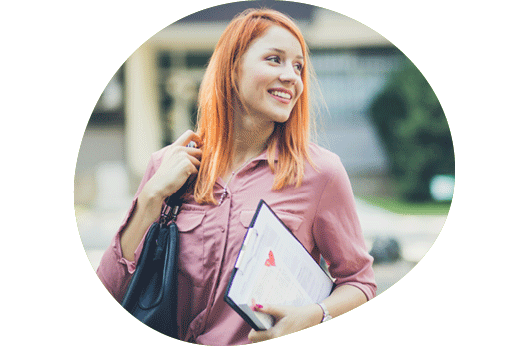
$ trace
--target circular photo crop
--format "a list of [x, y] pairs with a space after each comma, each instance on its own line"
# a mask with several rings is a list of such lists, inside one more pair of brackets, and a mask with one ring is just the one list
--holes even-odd
[[308, 328], [342, 315], [382, 294], [415, 267], [436, 241], [450, 209], [455, 181], [455, 158], [450, 130], [442, 107], [425, 77], [399, 48], [378, 33], [354, 19], [320, 7], [295, 2], [270, 0], [236, 2], [205, 9], [172, 23], [141, 45], [116, 71], [101, 94], [85, 130], [78, 157], [75, 179], [75, 207], [78, 227], [86, 253], [101, 282], [111, 296], [133, 316], [156, 331], [182, 341], [207, 345], [236, 345], [267, 340]]

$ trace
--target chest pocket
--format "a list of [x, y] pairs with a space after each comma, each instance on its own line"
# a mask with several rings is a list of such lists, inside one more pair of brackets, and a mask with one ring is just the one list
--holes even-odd
[[[303, 218], [298, 215], [286, 212], [280, 211], [274, 211], [281, 221], [282, 220], [286, 227], [295, 235], [297, 231], [303, 220]], [[241, 212], [240, 217], [241, 222], [244, 227], [247, 228], [249, 227], [253, 217], [256, 211], [250, 210], [246, 210]]]
[[179, 273], [183, 276], [193, 285], [198, 287], [203, 286], [204, 278], [204, 262], [205, 258], [204, 241], [204, 227], [202, 223], [205, 215], [205, 211], [201, 209], [184, 209], [183, 206], [177, 217], [176, 222], [180, 233], [179, 266]]
[[[283, 211], [273, 210], [279, 218], [291, 232], [299, 241], [305, 248], [310, 254], [315, 246], [315, 244], [311, 230], [307, 228], [299, 229], [305, 219], [301, 216], [296, 214]], [[242, 211], [240, 215], [240, 219], [242, 224], [245, 228], [249, 228], [252, 218], [256, 211]]]

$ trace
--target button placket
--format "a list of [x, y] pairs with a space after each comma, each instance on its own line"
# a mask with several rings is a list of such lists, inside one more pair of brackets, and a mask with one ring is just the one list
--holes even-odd
[[231, 204], [232, 203], [228, 196], [224, 201], [222, 205], [217, 207], [220, 211], [221, 221], [221, 227], [219, 227], [220, 235], [218, 238], [220, 246], [218, 255], [217, 254], [216, 262], [219, 266], [211, 289], [208, 303], [208, 307], [204, 316], [199, 323], [203, 329], [206, 324], [211, 310], [211, 309], [216, 301], [216, 296], [218, 289], [219, 282], [222, 276], [225, 256], [225, 252], [227, 248], [227, 234], [224, 232], [227, 232], [229, 220]]

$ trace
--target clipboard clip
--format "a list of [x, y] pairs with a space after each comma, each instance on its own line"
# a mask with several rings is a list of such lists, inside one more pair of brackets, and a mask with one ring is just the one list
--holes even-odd
[[259, 236], [259, 232], [253, 228], [249, 228], [246, 235], [245, 239], [243, 243], [238, 257], [236, 263], [235, 267], [239, 272], [244, 273], [244, 271], [249, 262], [250, 258], [245, 259], [245, 255], [253, 256], [252, 252], [257, 241]]

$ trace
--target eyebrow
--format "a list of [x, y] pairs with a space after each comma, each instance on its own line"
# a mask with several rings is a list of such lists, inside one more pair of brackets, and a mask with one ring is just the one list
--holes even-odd
[[[285, 51], [278, 48], [271, 48], [267, 49], [270, 51], [274, 51], [281, 54], [285, 54], [286, 53]], [[304, 60], [304, 57], [300, 55], [297, 55], [296, 58]]]

